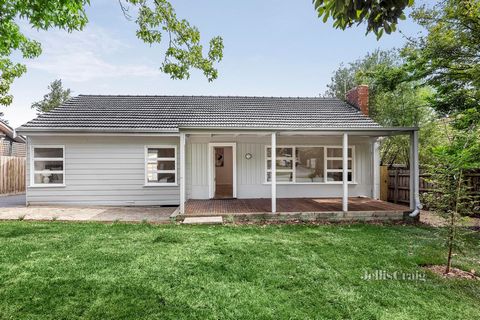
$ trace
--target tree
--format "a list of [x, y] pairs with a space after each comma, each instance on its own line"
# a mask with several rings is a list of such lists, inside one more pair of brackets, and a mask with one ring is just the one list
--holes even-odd
[[[346, 92], [357, 85], [367, 83], [366, 75], [383, 65], [388, 66], [393, 66], [398, 60], [398, 56], [395, 51], [385, 51], [377, 49], [373, 52], [368, 54], [364, 57], [353, 62], [351, 62], [346, 66], [342, 64], [340, 66], [334, 73], [331, 79], [331, 83], [327, 85], [327, 90], [325, 96], [336, 97], [344, 100]], [[372, 83], [369, 83], [370, 87], [370, 92], [376, 89], [372, 87]]]
[[[448, 138], [448, 142], [442, 145], [431, 148], [431, 154], [435, 163], [427, 167], [427, 171], [430, 175], [429, 182], [435, 187], [423, 197], [429, 208], [446, 219], [447, 233], [445, 239], [448, 253], [445, 273], [449, 273], [451, 268], [452, 262], [453, 252], [461, 247], [462, 243], [461, 233], [458, 231], [461, 224], [462, 216], [470, 214], [472, 207], [478, 204], [478, 196], [475, 197], [470, 191], [465, 179], [465, 173], [469, 170], [474, 169], [479, 167], [478, 153], [480, 153], [480, 131], [471, 125], [468, 130], [460, 130], [452, 129], [448, 124], [448, 120], [444, 120], [444, 133]], [[478, 122], [480, 119], [456, 119], [459, 121], [466, 121], [469, 123]], [[468, 117], [477, 115], [471, 114], [466, 116]]]
[[[223, 59], [223, 39], [217, 35], [210, 40], [208, 52], [204, 54], [198, 29], [185, 20], [178, 18], [170, 2], [166, 0], [118, 0], [126, 19], [135, 21], [138, 27], [136, 36], [147, 44], [161, 43], [163, 37], [167, 36], [168, 44], [161, 67], [162, 71], [170, 75], [172, 79], [185, 79], [190, 77], [190, 69], [194, 68], [202, 71], [208, 80], [212, 81], [218, 77], [218, 72], [213, 65]], [[23, 19], [33, 28], [45, 30], [55, 27], [69, 31], [82, 30], [88, 21], [84, 8], [89, 5], [90, 0], [51, 0], [42, 2], [18, 0], [5, 0], [0, 3], [0, 33], [2, 37], [0, 44], [0, 105], [10, 105], [13, 98], [9, 93], [10, 87], [14, 80], [27, 72], [24, 64], [11, 61], [11, 55], [19, 52], [25, 60], [37, 57], [42, 53], [40, 43], [27, 37], [21, 32], [18, 22]], [[318, 14], [326, 22], [330, 16], [334, 19], [334, 27], [344, 29], [358, 23], [367, 22], [367, 33], [373, 31], [379, 38], [384, 32], [389, 33], [395, 30], [398, 20], [406, 18], [403, 13], [405, 8], [412, 5], [412, 0], [367, 1], [323, 0], [312, 0]], [[130, 4], [135, 12], [134, 17], [130, 12]]]
[[[164, 35], [167, 39], [167, 47], [161, 67], [162, 71], [168, 74], [174, 79], [184, 79], [189, 77], [191, 68], [200, 69], [210, 82], [219, 76], [214, 64], [223, 58], [223, 41], [221, 37], [215, 37], [210, 40], [208, 51], [205, 55], [200, 39], [200, 31], [195, 27], [190, 25], [188, 21], [177, 18], [176, 13], [168, 0], [119, 0], [120, 8], [128, 19], [134, 21], [137, 25], [137, 37], [149, 45], [161, 42]], [[19, 54], [25, 59], [31, 59], [39, 56], [42, 52], [40, 43], [25, 36], [21, 31], [19, 21], [26, 21], [32, 28], [46, 30], [56, 27], [70, 32], [83, 29], [88, 21], [84, 8], [89, 5], [89, 0], [58, 0], [40, 1], [8, 0], [0, 2], [0, 32], [2, 39], [0, 43], [0, 105], [10, 105], [13, 98], [9, 93], [10, 87], [14, 80], [26, 73], [26, 65], [12, 61], [12, 55]], [[130, 14], [135, 10], [135, 15]]]
[[435, 89], [434, 94], [430, 102], [432, 107], [442, 114], [451, 116], [457, 113], [467, 111], [480, 112], [480, 0], [444, 0], [432, 7], [423, 6], [415, 9], [412, 15], [413, 19], [427, 30], [426, 34], [418, 38], [410, 40], [407, 46], [403, 49], [402, 54], [406, 58], [405, 71], [407, 81], [416, 80]]
[[396, 30], [396, 26], [399, 20], [403, 20], [406, 18], [404, 14], [405, 8], [413, 6], [414, 0], [372, 0], [368, 1], [362, 0], [312, 0], [314, 6], [319, 18], [323, 17], [323, 22], [327, 22], [330, 16], [334, 21], [333, 26], [344, 30], [348, 27], [365, 22], [367, 23], [366, 33], [373, 32], [380, 38], [384, 32], [388, 34]]
[[[369, 103], [370, 117], [380, 124], [387, 127], [404, 126], [421, 126], [420, 135], [420, 158], [420, 162], [428, 162], [430, 158], [425, 147], [438, 142], [435, 133], [435, 122], [431, 121], [436, 118], [436, 114], [432, 111], [427, 102], [431, 94], [431, 88], [419, 86], [414, 82], [407, 82], [400, 84], [391, 84], [390, 78], [395, 78], [403, 64], [403, 60], [399, 56], [397, 51], [387, 51], [377, 50], [345, 66], [341, 66], [335, 71], [325, 95], [345, 99], [345, 92], [358, 85], [363, 84], [369, 85]], [[389, 165], [397, 163], [409, 164], [409, 138], [402, 136], [396, 136], [382, 140], [380, 149], [381, 153], [381, 163]]]
[[54, 108], [59, 106], [66, 102], [71, 96], [71, 89], [63, 89], [63, 87], [61, 79], [52, 81], [48, 87], [49, 92], [43, 96], [43, 100], [33, 103], [31, 107], [36, 110], [38, 114], [50, 111]]

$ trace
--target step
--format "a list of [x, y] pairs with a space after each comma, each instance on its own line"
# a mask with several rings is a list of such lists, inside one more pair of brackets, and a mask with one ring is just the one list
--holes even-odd
[[223, 218], [220, 216], [208, 216], [206, 217], [186, 217], [183, 221], [182, 223], [185, 224], [222, 224], [223, 222]]

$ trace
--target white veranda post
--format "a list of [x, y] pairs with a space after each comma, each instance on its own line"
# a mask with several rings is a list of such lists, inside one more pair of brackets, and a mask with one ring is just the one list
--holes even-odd
[[345, 212], [349, 211], [348, 210], [348, 134], [344, 132], [343, 136], [343, 140], [342, 151], [343, 151], [342, 158], [343, 162], [342, 166], [343, 170], [342, 176], [343, 188], [342, 209]]
[[410, 191], [410, 209], [415, 210], [418, 204], [419, 200], [419, 170], [418, 147], [418, 131], [412, 131], [410, 135]]
[[272, 213], [276, 213], [276, 133], [272, 133], [271, 136], [271, 209]]
[[185, 180], [185, 170], [186, 156], [185, 158], [186, 150], [186, 137], [185, 133], [180, 133], [180, 175], [179, 179], [180, 187], [180, 213], [183, 214], [185, 213], [186, 189]]

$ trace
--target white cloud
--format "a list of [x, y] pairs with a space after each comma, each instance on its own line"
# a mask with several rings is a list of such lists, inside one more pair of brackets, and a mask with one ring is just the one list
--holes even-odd
[[51, 31], [32, 34], [32, 38], [38, 39], [42, 43], [43, 53], [39, 58], [26, 62], [29, 68], [45, 71], [52, 74], [56, 77], [66, 80], [81, 82], [104, 78], [111, 78], [129, 76], [152, 77], [160, 74], [158, 67], [145, 64], [128, 64], [115, 61], [115, 54], [132, 49], [123, 42], [101, 28], [89, 26], [83, 32], [75, 32], [70, 34], [63, 31]]

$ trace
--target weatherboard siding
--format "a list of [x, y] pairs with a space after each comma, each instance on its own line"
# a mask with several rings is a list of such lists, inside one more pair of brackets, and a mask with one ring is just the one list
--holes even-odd
[[[65, 145], [65, 187], [31, 187], [29, 182], [27, 189], [27, 202], [32, 205], [49, 204], [82, 205], [179, 205], [179, 186], [145, 186], [145, 145], [178, 145], [179, 137], [114, 137], [102, 136], [38, 137], [32, 136], [28, 138], [31, 145]], [[30, 165], [27, 165], [27, 182], [30, 178]], [[30, 148], [28, 148], [28, 164], [30, 164]], [[177, 148], [177, 162], [179, 156]]]
[[[270, 144], [270, 136], [239, 136], [235, 137], [231, 136], [190, 136], [187, 140], [186, 165], [186, 183], [187, 199], [208, 199], [208, 142], [236, 142], [237, 146], [237, 198], [270, 198], [272, 185], [265, 183], [265, 147]], [[366, 196], [371, 197], [373, 192], [372, 177], [373, 168], [372, 157], [373, 143], [372, 139], [351, 136], [349, 144], [355, 146], [355, 176], [356, 184], [349, 184], [349, 196]], [[342, 183], [337, 184], [277, 184], [277, 197], [293, 198], [300, 197], [342, 197]], [[342, 142], [340, 137], [331, 136], [327, 137], [294, 137], [278, 136], [276, 145], [333, 145], [340, 146]], [[252, 157], [249, 161], [245, 157], [245, 153], [251, 153]]]
[[[179, 137], [150, 137], [68, 136], [62, 137], [30, 136], [28, 145], [65, 145], [65, 187], [31, 187], [29, 182], [30, 178], [30, 148], [28, 148], [27, 183], [27, 202], [32, 205], [53, 204], [78, 205], [179, 205], [179, 186], [145, 186], [145, 145], [178, 145]], [[186, 185], [187, 199], [208, 199], [208, 142], [235, 142], [237, 146], [237, 198], [270, 198], [272, 185], [265, 183], [265, 147], [270, 144], [270, 136], [205, 136], [189, 135], [186, 141]], [[349, 196], [372, 196], [372, 139], [351, 136], [350, 145], [355, 145], [355, 176], [356, 184], [349, 185]], [[342, 184], [277, 184], [277, 197], [340, 197], [342, 193]], [[277, 145], [341, 145], [341, 137], [294, 137], [278, 136]], [[179, 152], [177, 148], [177, 175], [180, 167]], [[252, 154], [252, 160], [245, 159], [246, 152]]]

